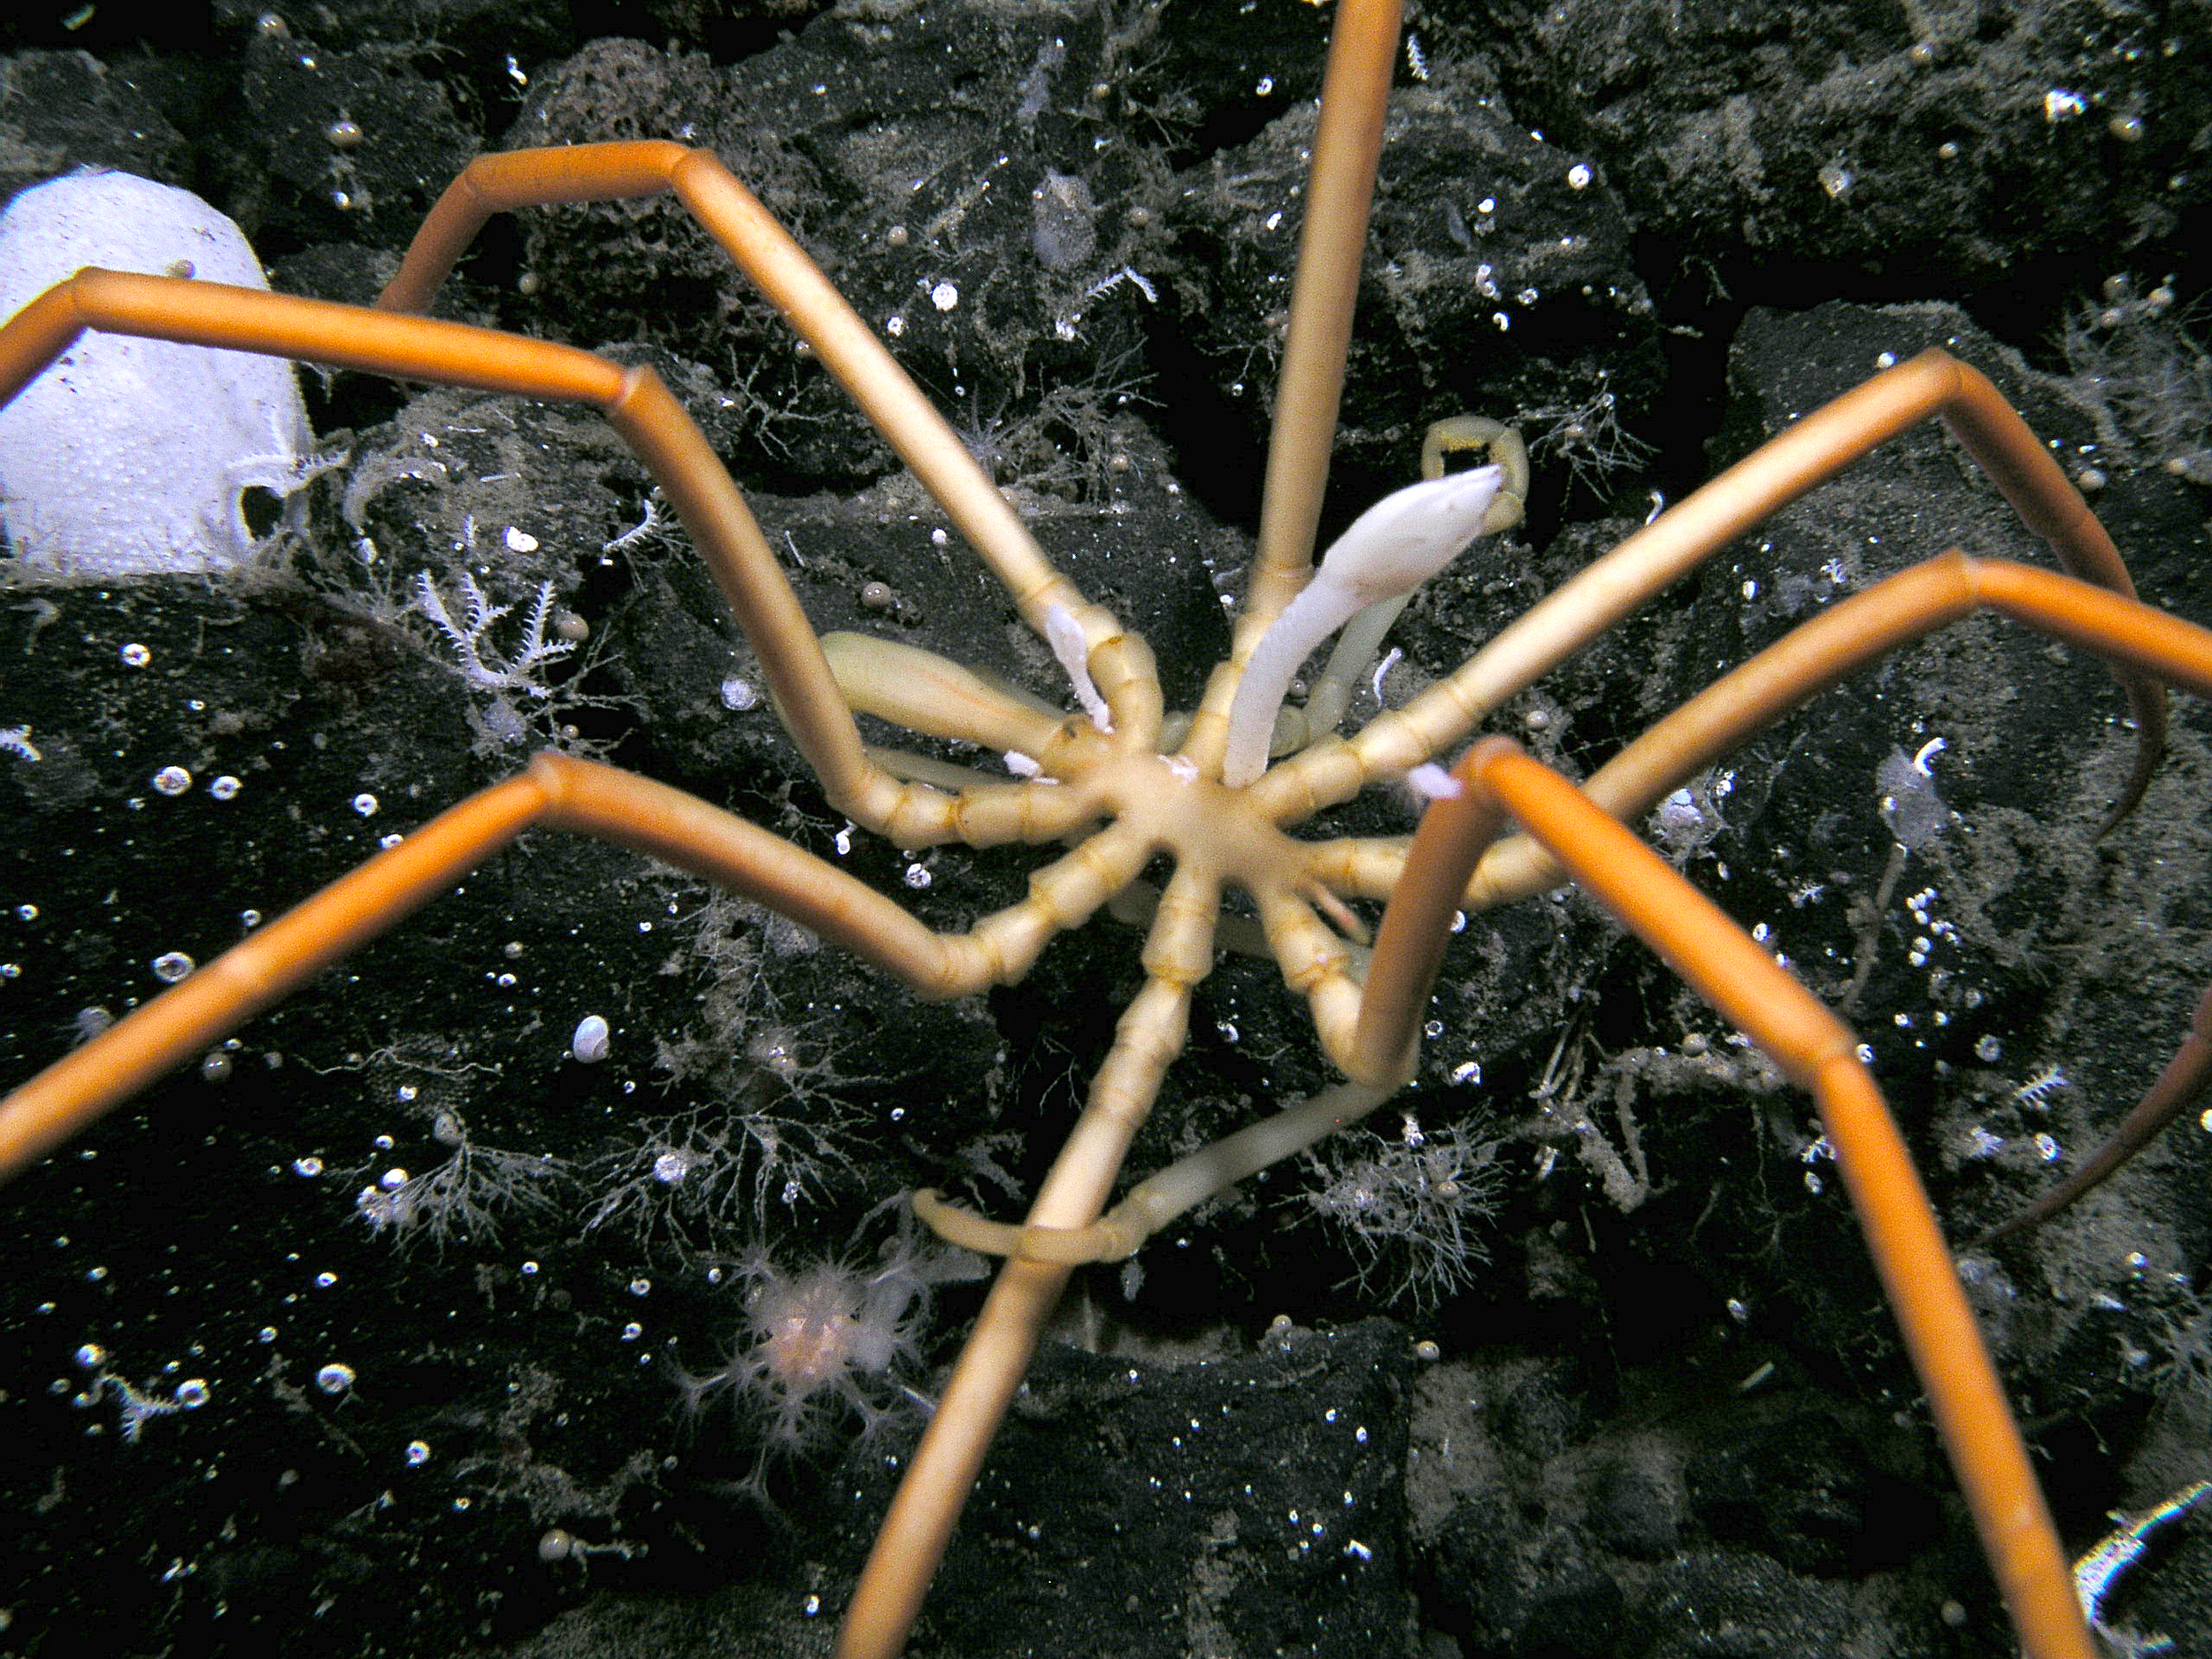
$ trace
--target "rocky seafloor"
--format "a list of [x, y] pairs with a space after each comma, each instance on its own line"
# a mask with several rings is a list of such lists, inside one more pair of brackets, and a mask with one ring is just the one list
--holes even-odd
[[[729, 1363], [762, 1262], [875, 1261], [913, 1187], [1014, 1214], [1057, 1147], [1141, 973], [1133, 927], [1104, 918], [1056, 942], [1021, 985], [934, 1007], [757, 910], [620, 849], [540, 833], [0, 1194], [4, 1653], [825, 1652], [915, 1419], [764, 1461], [762, 1414], [681, 1385]], [[912, 1645], [917, 1655], [1998, 1655], [2014, 1647], [1809, 1105], [1589, 903], [1563, 892], [1471, 921], [1447, 963], [1417, 1087], [1358, 1132], [1193, 1214], [1135, 1260], [1083, 1274], [985, 1473]], [[1325, 534], [1409, 475], [1424, 425], [1466, 408], [1519, 423], [1537, 461], [1528, 519], [1424, 590], [1354, 719], [1405, 700], [1650, 513], [1882, 365], [1939, 345], [1988, 373], [2085, 487], [2149, 601], [2206, 622], [2212, 395], [2189, 231], [2212, 192], [2206, 7], [1561, 5], [1417, 9], [1391, 109]], [[0, 24], [0, 193], [90, 165], [194, 188], [243, 225], [282, 290], [365, 303], [451, 174], [480, 151], [618, 137], [710, 145], [784, 219], [995, 472], [1060, 567], [1154, 644], [1171, 705], [1188, 707], [1223, 648], [1248, 551], [1329, 13], [1302, 4], [540, 6], [453, 2], [183, 13], [155, 33], [92, 6]], [[0, 752], [0, 1078], [17, 1082], [159, 987], [157, 957], [200, 960], [551, 741], [693, 790], [839, 862], [946, 929], [1018, 900], [1038, 851], [890, 848], [832, 811], [762, 699], [758, 667], [637, 463], [589, 412], [312, 371], [302, 376], [329, 466], [263, 572], [61, 583], [16, 572], [0, 596], [0, 719], [37, 753]], [[2134, 738], [2100, 667], [2002, 621], [1975, 619], [1900, 653], [1754, 741], [1640, 827], [1858, 1027], [1955, 1240], [2013, 1214], [2096, 1143], [2172, 1051], [2212, 964], [2212, 729], [2186, 699], [2143, 808], [2100, 837]], [[442, 297], [441, 313], [653, 363], [716, 442], [818, 626], [889, 634], [1067, 702], [1053, 660], [832, 382], [675, 204], [663, 198], [497, 219]], [[1965, 1261], [2070, 1548], [2212, 1470], [2211, 1151], [2193, 1115], [2106, 1188], [2040, 1230]], [[1574, 774], [1828, 602], [1940, 549], [2044, 557], [1956, 444], [1924, 424], [1773, 518], [1491, 720]], [[1326, 1079], [1306, 1017], [1271, 962], [1224, 956], [1131, 1167], [1151, 1170]], [[520, 691], [470, 682], [417, 577], [463, 609], [465, 575], [510, 612], [474, 643], [510, 664], [539, 586], [589, 637]], [[2115, 1617], [2212, 1655], [2212, 1532], [2179, 1524], [2114, 1601]], [[903, 1387], [926, 1399], [979, 1297], [940, 1284]], [[371, 1228], [358, 1197], [396, 1169], [448, 1177], [409, 1225]], [[1379, 789], [1331, 815], [1333, 833], [1403, 833], [1412, 804]], [[580, 1064], [571, 1033], [598, 1014], [610, 1056]]]

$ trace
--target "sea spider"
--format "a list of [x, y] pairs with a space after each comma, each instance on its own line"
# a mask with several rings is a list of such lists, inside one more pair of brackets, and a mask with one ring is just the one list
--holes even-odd
[[[1258, 551], [1233, 648], [1193, 715], [1171, 724], [1148, 646], [1050, 566], [963, 445], [791, 239], [711, 156], [656, 142], [491, 156], [470, 166], [428, 220], [377, 313], [172, 279], [88, 271], [26, 308], [0, 344], [0, 388], [12, 394], [88, 327], [147, 334], [595, 406], [652, 468], [757, 650], [779, 710], [833, 804], [901, 847], [1077, 842], [1032, 877], [1030, 897], [955, 936], [933, 933], [890, 899], [761, 829], [666, 787], [557, 753], [443, 814], [18, 1089], [0, 1109], [0, 1168], [16, 1169], [433, 896], [534, 825], [579, 829], [652, 854], [765, 903], [935, 998], [1018, 980], [1049, 940], [1133, 888], [1155, 856], [1172, 864], [1142, 951], [1146, 979], [1025, 1225], [990, 1224], [925, 1195], [915, 1207], [946, 1235], [1009, 1258], [918, 1449], [852, 1601], [841, 1652], [895, 1653], [1071, 1266], [1127, 1253], [1189, 1206], [1375, 1107], [1402, 1082], [1452, 913], [1528, 894], [1568, 875], [1601, 898], [1815, 1095], [2016, 1622], [2035, 1659], [2084, 1659], [2091, 1652], [2053, 1531], [1924, 1196], [1848, 1031], [1605, 812], [1632, 817], [1784, 708], [1901, 641], [1986, 603], [2119, 658], [2145, 741], [2122, 811], [2139, 795], [2158, 747], [2161, 680], [2212, 688], [2212, 638], [2132, 603], [2111, 543], [1993, 388], [1938, 352], [1902, 366], [1808, 419], [1545, 600], [1440, 686], [1346, 738], [1292, 716], [1274, 737], [1289, 758], [1255, 775], [1228, 757], [1254, 730], [1236, 693], [1272, 626], [1306, 586], [1396, 31], [1395, 7], [1347, 0], [1326, 82]], [[1071, 672], [1085, 713], [1044, 712], [941, 659], [854, 639], [818, 640], [718, 460], [656, 377], [565, 348], [412, 317], [487, 215], [515, 206], [675, 190], [780, 307], [934, 495]], [[1448, 777], [1426, 768], [1492, 709], [1771, 509], [1908, 425], [1939, 411], [2079, 581], [1950, 554], [1836, 606], [1667, 719], [1578, 790], [1495, 739], [1476, 746]], [[1350, 1080], [1143, 1181], [1102, 1219], [1128, 1146], [1184, 1039], [1192, 988], [1210, 970], [1225, 890], [1247, 894], [1287, 983], [1308, 999], [1323, 1052]], [[852, 710], [1025, 756], [1037, 780], [941, 788], [861, 746]], [[1284, 830], [1375, 783], [1412, 775], [1436, 802], [1412, 842], [1296, 841]], [[1367, 961], [1350, 898], [1389, 902]], [[1509, 811], [1532, 838], [1492, 846]]]

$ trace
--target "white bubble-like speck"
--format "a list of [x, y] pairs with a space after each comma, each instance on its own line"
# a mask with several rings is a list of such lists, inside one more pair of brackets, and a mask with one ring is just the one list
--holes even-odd
[[353, 810], [364, 818], [373, 817], [379, 810], [380, 804], [373, 794], [364, 792], [353, 796], [350, 803]]
[[409, 1467], [419, 1467], [427, 1462], [431, 1455], [431, 1448], [427, 1442], [418, 1440], [410, 1442], [404, 1449], [405, 1460]]
[[163, 954], [151, 960], [150, 968], [156, 978], [169, 985], [178, 983], [193, 972], [196, 966], [194, 959], [187, 953], [172, 951]]
[[747, 711], [757, 706], [759, 700], [758, 691], [749, 681], [740, 676], [733, 675], [722, 680], [719, 689], [719, 696], [724, 707], [733, 711]]
[[223, 774], [213, 779], [209, 785], [209, 793], [215, 800], [226, 802], [234, 798], [242, 787], [242, 780], [234, 775]]
[[150, 650], [144, 644], [134, 641], [123, 645], [119, 651], [119, 659], [126, 667], [141, 668], [148, 665], [152, 659]]
[[956, 308], [961, 300], [958, 287], [949, 280], [941, 280], [930, 288], [930, 298], [935, 308], [941, 312], [949, 312]]
[[1578, 163], [1570, 168], [1566, 175], [1566, 181], [1571, 188], [1578, 191], [1584, 189], [1593, 181], [1594, 174], [1592, 168], [1586, 163]]
[[319, 1389], [327, 1394], [335, 1395], [344, 1393], [353, 1387], [357, 1374], [351, 1367], [342, 1363], [334, 1362], [322, 1366], [316, 1374], [315, 1380]]
[[157, 793], [172, 797], [181, 795], [191, 788], [193, 780], [191, 772], [182, 766], [173, 764], [162, 768], [152, 776], [150, 782]]

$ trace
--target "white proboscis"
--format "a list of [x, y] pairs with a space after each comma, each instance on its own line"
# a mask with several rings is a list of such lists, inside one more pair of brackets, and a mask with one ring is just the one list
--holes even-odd
[[1403, 597], [1443, 568], [1480, 533], [1505, 477], [1502, 467], [1488, 465], [1421, 482], [1394, 493], [1361, 515], [1328, 550], [1310, 583], [1282, 612], [1262, 639], [1243, 672], [1231, 711], [1222, 781], [1233, 787], [1250, 784], [1264, 772], [1275, 716], [1299, 667], [1321, 642], [1366, 607]]

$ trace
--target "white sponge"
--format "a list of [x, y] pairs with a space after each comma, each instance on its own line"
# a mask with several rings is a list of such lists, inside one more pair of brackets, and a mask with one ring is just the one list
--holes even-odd
[[[260, 549], [241, 508], [242, 491], [256, 487], [288, 496], [303, 480], [311, 435], [290, 364], [277, 358], [88, 331], [0, 413], [0, 519], [23, 563], [51, 572], [102, 575], [232, 568], [250, 562]], [[267, 280], [239, 227], [193, 194], [123, 173], [65, 176], [19, 193], [0, 216], [0, 318], [10, 318], [45, 290], [88, 265], [148, 274], [183, 275], [266, 290]]]

